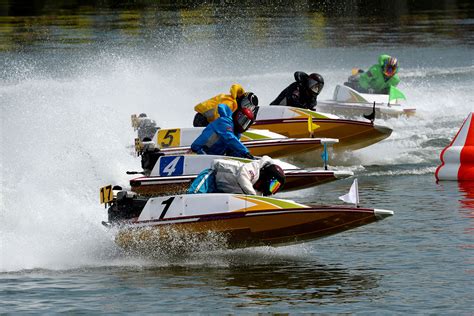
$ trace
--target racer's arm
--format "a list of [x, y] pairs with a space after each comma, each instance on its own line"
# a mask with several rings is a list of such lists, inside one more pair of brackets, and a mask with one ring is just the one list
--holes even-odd
[[292, 88], [293, 84], [292, 84], [286, 88], [279, 94], [275, 100], [270, 103], [270, 105], [288, 105], [288, 93], [292, 91]]
[[300, 87], [295, 86], [295, 87], [287, 96], [287, 102], [289, 106], [301, 108], [308, 108], [308, 105], [302, 102], [301, 101], [301, 94]]
[[211, 98], [196, 105], [194, 108], [195, 111], [201, 114], [206, 118], [209, 123], [213, 121], [218, 118], [217, 108], [218, 102], [217, 102], [220, 95], [218, 95]]
[[238, 176], [237, 181], [242, 190], [245, 194], [254, 195], [258, 194], [257, 193], [253, 186], [253, 184], [259, 179], [256, 179], [258, 172], [258, 168], [259, 164], [256, 160], [255, 162], [246, 163], [240, 168]]
[[395, 75], [391, 77], [388, 81], [389, 85], [392, 86], [396, 87], [400, 82], [400, 79], [398, 75], [396, 73]]
[[244, 157], [248, 156], [249, 152], [247, 148], [241, 143], [238, 137], [234, 134], [233, 129], [233, 124], [231, 120], [232, 119], [226, 120], [220, 117], [217, 128], [215, 129], [217, 133], [227, 145], [228, 150], [235, 153], [239, 157]]
[[373, 65], [373, 66], [369, 68], [369, 70], [361, 74], [359, 80], [359, 85], [364, 89], [374, 89], [375, 82], [376, 80], [377, 72], [381, 72], [378, 70], [379, 66], [377, 65]]
[[247, 176], [246, 176], [243, 171], [239, 176], [237, 180], [239, 184], [239, 185], [244, 193], [250, 195], [255, 195], [257, 194], [251, 182]]
[[294, 82], [281, 92], [279, 96], [273, 101], [272, 101], [271, 105], [282, 105], [303, 108], [307, 108], [307, 106], [301, 102], [300, 101], [300, 97], [299, 84], [298, 82]]
[[396, 75], [395, 75], [391, 77], [391, 78], [384, 82], [383, 87], [379, 92], [385, 94], [389, 94], [390, 92], [390, 88], [391, 86], [396, 87], [400, 81], [399, 77]]
[[315, 108], [317, 104], [317, 95], [312, 95], [308, 103], [306, 103], [304, 107], [311, 110], [315, 110]]
[[196, 153], [201, 154], [206, 154], [205, 149], [205, 145], [209, 139], [210, 127], [206, 127], [203, 131], [200, 136], [197, 137], [191, 145], [191, 150]]

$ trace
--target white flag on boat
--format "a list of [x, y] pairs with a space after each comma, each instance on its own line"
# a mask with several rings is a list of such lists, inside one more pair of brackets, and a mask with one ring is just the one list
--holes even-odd
[[339, 199], [347, 203], [351, 203], [356, 204], [356, 207], [359, 203], [359, 199], [358, 184], [357, 178], [355, 178], [353, 183], [348, 193], [339, 197]]

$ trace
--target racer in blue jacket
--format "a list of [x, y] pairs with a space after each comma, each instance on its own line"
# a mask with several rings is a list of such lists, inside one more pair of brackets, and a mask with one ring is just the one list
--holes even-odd
[[238, 157], [243, 157], [253, 159], [253, 157], [239, 139], [242, 132], [246, 131], [254, 122], [254, 112], [248, 108], [237, 109], [233, 114], [231, 110], [226, 104], [219, 104], [218, 107], [219, 118], [212, 122], [205, 128], [201, 134], [191, 145], [191, 150], [196, 153], [200, 154], [221, 155], [228, 155]]

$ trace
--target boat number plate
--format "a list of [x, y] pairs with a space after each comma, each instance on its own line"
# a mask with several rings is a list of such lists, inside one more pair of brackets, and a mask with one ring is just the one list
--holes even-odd
[[159, 171], [161, 176], [176, 176], [181, 175], [183, 174], [184, 166], [184, 156], [164, 156], [160, 158], [160, 160]]
[[113, 200], [113, 196], [112, 185], [108, 185], [101, 188], [100, 189], [100, 204], [109, 203]]
[[180, 146], [180, 135], [181, 137], [180, 129], [162, 129], [164, 130], [159, 130], [157, 137], [157, 142], [160, 148], [176, 147]]

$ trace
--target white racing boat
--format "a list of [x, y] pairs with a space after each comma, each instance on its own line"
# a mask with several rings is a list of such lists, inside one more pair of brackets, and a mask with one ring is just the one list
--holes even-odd
[[[257, 156], [269, 155], [273, 158], [278, 158], [314, 151], [323, 151], [326, 146], [338, 143], [338, 139], [330, 138], [291, 138], [266, 130], [256, 130], [250, 129], [241, 135], [241, 141], [247, 148], [252, 155]], [[195, 127], [191, 128], [181, 128], [161, 129], [157, 130], [151, 141], [164, 155], [182, 155], [190, 152], [190, 147], [193, 142], [203, 131], [204, 127]], [[142, 151], [144, 142], [137, 138], [135, 140], [135, 147], [138, 154]]]
[[267, 130], [292, 138], [323, 137], [339, 139], [337, 143], [333, 145], [334, 149], [339, 150], [353, 150], [360, 149], [378, 142], [390, 136], [393, 131], [389, 127], [372, 123], [374, 122], [343, 119], [335, 115], [304, 109], [286, 106], [260, 106], [256, 122], [252, 126], [253, 129]]
[[[225, 156], [209, 155], [179, 155], [177, 156], [160, 156], [157, 160], [147, 159], [147, 164], [141, 163], [145, 170], [145, 175], [130, 180], [131, 190], [140, 194], [153, 196], [174, 193], [174, 194], [185, 193], [191, 183], [201, 171], [210, 167], [215, 159], [236, 160], [242, 162], [251, 162], [249, 159]], [[275, 160], [275, 163], [281, 166], [285, 173], [286, 182], [281, 191], [288, 191], [306, 188], [353, 176], [353, 172], [342, 170], [305, 170], [283, 161]], [[143, 155], [147, 155], [146, 151]]]
[[390, 95], [386, 94], [377, 94], [361, 93], [345, 85], [337, 85], [334, 91], [333, 98], [332, 100], [317, 101], [317, 110], [330, 113], [353, 117], [369, 116], [375, 108], [375, 118], [382, 118], [397, 117], [401, 115], [411, 116], [417, 112], [415, 108], [406, 106], [400, 99], [395, 98], [390, 101]]
[[115, 241], [120, 247], [131, 250], [146, 250], [154, 249], [171, 241], [175, 242], [181, 238], [198, 242], [207, 238], [210, 234], [218, 237], [219, 244], [226, 248], [238, 248], [256, 246], [277, 246], [304, 242], [332, 235], [380, 220], [392, 215], [393, 211], [347, 206], [327, 206], [305, 205], [292, 201], [267, 197], [220, 193], [212, 194], [173, 195], [162, 197], [146, 198], [127, 191], [113, 192], [111, 185], [100, 189], [101, 203], [108, 205], [108, 222], [102, 222], [106, 226], [115, 226], [117, 230]]

